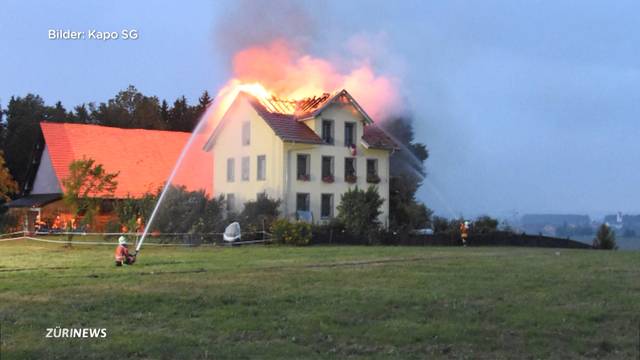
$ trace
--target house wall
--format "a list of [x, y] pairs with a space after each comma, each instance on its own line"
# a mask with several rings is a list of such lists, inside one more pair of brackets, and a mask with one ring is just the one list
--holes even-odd
[[[321, 133], [322, 120], [332, 120], [334, 128], [334, 145], [315, 145], [285, 144], [285, 161], [289, 164], [287, 176], [287, 195], [285, 210], [286, 216], [294, 216], [296, 208], [296, 193], [310, 193], [310, 209], [313, 214], [314, 220], [320, 220], [321, 208], [321, 194], [333, 194], [333, 214], [337, 216], [337, 207], [340, 202], [340, 198], [348, 189], [357, 186], [361, 189], [366, 189], [370, 184], [366, 180], [366, 159], [378, 159], [378, 174], [382, 180], [376, 185], [379, 193], [384, 200], [379, 220], [384, 226], [388, 225], [389, 209], [389, 150], [367, 149], [361, 144], [360, 140], [363, 134], [363, 118], [352, 106], [336, 104], [328, 107], [312, 122], [304, 122], [315, 126], [314, 131], [320, 135]], [[346, 182], [344, 170], [346, 157], [352, 157], [350, 148], [344, 146], [344, 122], [356, 122], [356, 170], [357, 182], [353, 184]], [[310, 154], [310, 181], [297, 180], [297, 154]], [[334, 183], [323, 183], [321, 176], [322, 170], [321, 165], [323, 156], [332, 156], [334, 160]]]
[[34, 182], [31, 194], [43, 194], [62, 193], [61, 187], [53, 168], [47, 145], [46, 144], [41, 157], [41, 159]]
[[[258, 193], [266, 192], [270, 198], [281, 199], [283, 186], [283, 142], [278, 138], [270, 127], [259, 116], [246, 100], [236, 102], [224, 117], [230, 117], [213, 147], [214, 175], [214, 189], [216, 196], [231, 194], [235, 194], [235, 211], [241, 211], [243, 202], [256, 199]], [[262, 181], [257, 181], [257, 159], [259, 155], [266, 155], [266, 179]], [[247, 121], [250, 123], [250, 146], [242, 146], [242, 124]], [[242, 159], [248, 155], [250, 160], [249, 173], [249, 181], [243, 181], [241, 177], [242, 173]], [[227, 182], [227, 161], [231, 157], [235, 162], [235, 178], [233, 182]]]

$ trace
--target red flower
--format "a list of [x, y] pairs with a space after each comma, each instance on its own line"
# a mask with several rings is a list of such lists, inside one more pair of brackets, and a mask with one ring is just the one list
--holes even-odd
[[332, 175], [325, 175], [327, 176], [323, 176], [322, 181], [326, 183], [333, 183], [334, 181], [334, 176]]

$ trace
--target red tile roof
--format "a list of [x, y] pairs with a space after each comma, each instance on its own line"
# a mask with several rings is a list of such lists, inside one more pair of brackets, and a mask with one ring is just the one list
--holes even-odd
[[297, 121], [297, 118], [293, 115], [269, 111], [258, 99], [246, 93], [242, 93], [257, 112], [283, 141], [317, 144], [323, 144], [322, 140], [314, 131], [304, 124]]
[[365, 143], [371, 148], [392, 150], [394, 149], [398, 149], [398, 146], [385, 131], [375, 125], [371, 124], [364, 127], [364, 133], [362, 138]]
[[[119, 199], [128, 196], [139, 197], [148, 192], [153, 193], [166, 182], [183, 148], [190, 137], [191, 133], [136, 129], [126, 129], [93, 125], [41, 122], [41, 127], [54, 170], [62, 188], [62, 180], [69, 175], [69, 165], [74, 160], [85, 158], [92, 158], [109, 172], [119, 172], [117, 179], [118, 185], [114, 196]], [[209, 194], [213, 194], [213, 161], [210, 153], [202, 151], [203, 139], [195, 139], [196, 144], [187, 152], [183, 164], [178, 171], [173, 183], [186, 186], [190, 191], [203, 189]]]

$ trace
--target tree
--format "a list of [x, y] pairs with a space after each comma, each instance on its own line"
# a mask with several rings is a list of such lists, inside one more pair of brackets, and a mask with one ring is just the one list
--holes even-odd
[[4, 158], [4, 154], [0, 149], [0, 199], [5, 201], [5, 202], [10, 200], [10, 195], [18, 192], [18, 186], [11, 175], [11, 174], [6, 166], [6, 163]]
[[373, 232], [377, 230], [380, 224], [378, 217], [381, 213], [380, 208], [385, 201], [380, 196], [375, 186], [369, 186], [367, 190], [358, 189], [357, 185], [354, 189], [350, 189], [341, 196], [341, 201], [337, 208], [338, 212], [338, 220], [343, 223], [347, 232], [355, 236], [370, 238]]
[[446, 218], [438, 216], [435, 216], [432, 221], [434, 233], [447, 233], [450, 231], [449, 222]]
[[46, 119], [48, 110], [42, 98], [33, 94], [29, 94], [24, 97], [11, 97], [5, 114], [7, 118], [5, 135], [2, 148], [4, 151], [7, 167], [22, 190], [26, 181], [26, 177], [34, 152], [35, 145], [41, 135], [40, 134], [39, 122]]
[[171, 130], [171, 128], [169, 122], [169, 109], [168, 104], [166, 100], [163, 100], [161, 104], [160, 111], [160, 117], [162, 121], [165, 125], [164, 125], [167, 129]]
[[64, 191], [63, 200], [70, 207], [75, 216], [83, 215], [83, 224], [88, 224], [92, 222], [94, 216], [99, 209], [101, 201], [105, 198], [112, 198], [117, 187], [117, 183], [116, 179], [119, 173], [108, 173], [101, 164], [96, 164], [94, 159], [86, 159], [74, 160], [69, 166], [69, 176], [62, 180]]
[[414, 141], [414, 135], [411, 117], [395, 117], [382, 123], [382, 127], [390, 134], [398, 145], [404, 146], [401, 151], [395, 152], [390, 156], [390, 167], [391, 171], [389, 208], [390, 214], [390, 227], [397, 230], [404, 231], [431, 226], [432, 211], [423, 204], [417, 201], [415, 195], [426, 174], [424, 163], [428, 158], [429, 154], [425, 145]]
[[197, 108], [194, 108], [188, 105], [186, 98], [183, 96], [177, 99], [176, 99], [171, 110], [169, 112], [169, 130], [180, 131], [184, 131], [189, 132], [193, 130], [196, 124], [198, 119], [197, 114]]
[[201, 96], [200, 96], [198, 105], [196, 106], [195, 113], [195, 118], [194, 129], [198, 123], [200, 119], [204, 114], [209, 106], [213, 101], [213, 98], [210, 97], [209, 92], [205, 90]]
[[132, 84], [126, 89], [121, 91], [112, 99], [106, 103], [102, 103], [93, 111], [91, 115], [99, 125], [113, 126], [125, 128], [165, 129], [166, 125], [161, 118], [160, 103], [157, 97], [153, 96], [146, 96], [139, 92]]
[[89, 111], [84, 103], [74, 108], [74, 113], [72, 117], [72, 122], [84, 124], [89, 124], [93, 123], [93, 120]]
[[60, 101], [55, 103], [54, 107], [48, 107], [47, 110], [45, 119], [41, 119], [53, 122], [71, 122], [73, 119], [73, 113], [68, 113]]
[[482, 234], [496, 232], [498, 225], [498, 220], [490, 217], [490, 216], [485, 215], [477, 218], [473, 223], [472, 229], [474, 233], [478, 233]]
[[210, 96], [207, 90], [205, 90], [199, 99], [198, 110], [198, 117], [202, 115], [206, 110], [213, 100]]
[[272, 199], [265, 194], [259, 195], [256, 201], [249, 201], [245, 202], [243, 210], [239, 216], [239, 222], [247, 232], [255, 232], [262, 231], [264, 225], [264, 229], [269, 229], [272, 223], [279, 215], [280, 200]]
[[615, 233], [611, 229], [605, 222], [599, 228], [597, 232], [596, 236], [593, 241], [593, 248], [599, 249], [603, 249], [608, 250], [617, 249], [615, 237]]

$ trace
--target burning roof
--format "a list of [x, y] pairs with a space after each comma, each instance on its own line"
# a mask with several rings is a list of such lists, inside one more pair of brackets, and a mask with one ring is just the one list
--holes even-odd
[[[242, 91], [238, 93], [237, 98], [245, 98], [272, 129], [283, 141], [314, 144], [323, 144], [322, 139], [310, 128], [300, 121], [317, 116], [328, 106], [334, 103], [349, 104], [353, 106], [362, 114], [365, 124], [365, 130], [362, 138], [366, 147], [371, 148], [392, 150], [397, 149], [397, 145], [385, 131], [374, 125], [373, 121], [364, 110], [346, 90], [342, 89], [333, 93], [324, 93], [319, 96], [313, 96], [298, 100], [280, 98], [273, 95], [265, 96], [254, 91]], [[211, 147], [224, 126], [224, 121], [216, 127], [205, 147], [208, 151]]]

